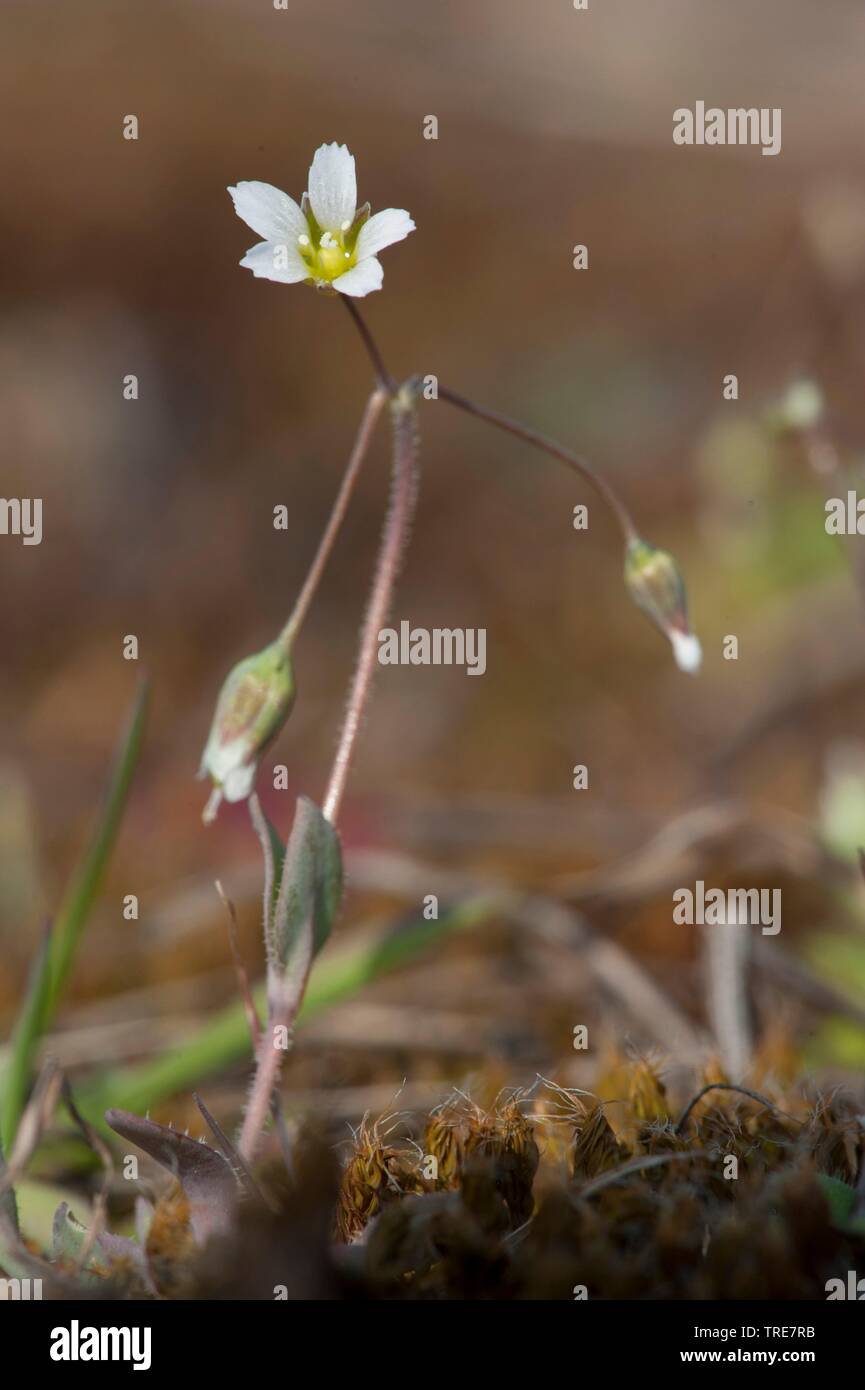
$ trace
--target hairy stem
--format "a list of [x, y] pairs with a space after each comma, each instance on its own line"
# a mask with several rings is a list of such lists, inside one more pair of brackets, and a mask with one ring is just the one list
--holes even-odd
[[[325, 815], [335, 818], [347, 777], [360, 718], [370, 685], [377, 633], [383, 617], [370, 626], [383, 601], [386, 615], [412, 508], [414, 493], [414, 457], [411, 405], [399, 404], [398, 389], [360, 312], [350, 299], [342, 297], [373, 364], [377, 385], [369, 397], [336, 500], [311, 567], [292, 612], [277, 641], [288, 654], [305, 617], [339, 533], [362, 464], [385, 401], [394, 397], [395, 462], [394, 489], [361, 646], [361, 652], [325, 805]], [[238, 1140], [238, 1150], [244, 1163], [252, 1163], [272, 1107], [285, 1049], [277, 1046], [276, 1029], [284, 1027], [290, 1032], [303, 999], [313, 955], [313, 933], [311, 920], [304, 930], [300, 951], [280, 982], [283, 987], [277, 1000], [268, 998], [268, 1022], [257, 1041], [255, 1073]], [[264, 903], [264, 932], [270, 980], [274, 970], [272, 946], [274, 867], [268, 827], [255, 793], [249, 802], [251, 821], [262, 846], [265, 868]], [[400, 423], [408, 411], [410, 448], [400, 444], [406, 429]]]
[[271, 1108], [273, 1095], [280, 1073], [284, 1049], [276, 1047], [275, 1030], [284, 1020], [272, 1019], [261, 1035], [257, 1049], [256, 1070], [237, 1145], [238, 1152], [246, 1165], [252, 1164]]
[[407, 388], [393, 399], [392, 405], [394, 446], [391, 497], [379, 551], [373, 583], [362, 629], [358, 659], [333, 767], [324, 800], [323, 813], [332, 823], [336, 822], [350, 767], [362, 716], [370, 693], [377, 655], [378, 635], [389, 614], [394, 588], [413, 514], [417, 487], [417, 446], [413, 400]]
[[[288, 652], [305, 616], [339, 532], [357, 476], [385, 401], [391, 401], [394, 445], [391, 494], [370, 595], [362, 627], [358, 658], [334, 761], [323, 804], [323, 815], [335, 825], [342, 801], [362, 719], [370, 695], [377, 657], [378, 635], [389, 613], [416, 500], [418, 466], [413, 386], [398, 388], [364, 319], [353, 299], [341, 296], [375, 371], [377, 386], [369, 398], [340, 490], [311, 568], [292, 613], [278, 640]], [[276, 1030], [284, 1025], [290, 1032], [303, 999], [313, 955], [311, 921], [306, 924], [298, 956], [277, 983], [281, 986], [269, 1002], [268, 1025], [258, 1040], [255, 1075], [238, 1142], [239, 1153], [247, 1165], [253, 1160], [272, 1106], [285, 1048], [277, 1046]], [[608, 484], [579, 458], [546, 437], [440, 386], [440, 398], [526, 441], [559, 459], [589, 482], [611, 508], [628, 543], [638, 535], [627, 510]], [[268, 831], [257, 800], [250, 802], [250, 814], [265, 854], [265, 936], [270, 954], [273, 874], [272, 859], [268, 862]]]
[[346, 514], [353, 490], [377, 423], [389, 393], [382, 385], [372, 392], [367, 402], [342, 482], [312, 564], [293, 610], [278, 639], [284, 651], [288, 652], [303, 622], [320, 581]]
[[[266, 1028], [253, 1034], [256, 1063], [256, 1070], [238, 1142], [238, 1151], [246, 1164], [252, 1161], [272, 1103], [272, 1098], [281, 1065], [281, 1051], [275, 1047], [275, 1028], [280, 1021], [268, 1000], [268, 1019]], [[263, 929], [269, 975], [273, 968], [273, 932], [272, 928], [275, 875], [274, 857], [269, 828], [257, 794], [253, 792], [249, 799], [250, 820], [261, 845], [264, 864]]]
[[256, 1071], [238, 1142], [238, 1151], [246, 1164], [252, 1164], [268, 1117], [274, 1105], [274, 1094], [281, 1070], [284, 1054], [288, 1050], [277, 1037], [277, 1030], [285, 1029], [289, 1040], [304, 996], [314, 955], [314, 929], [311, 916], [304, 924], [296, 947], [282, 971], [271, 965], [268, 974], [268, 1025], [262, 1034], [257, 1050]]
[[622, 531], [626, 544], [638, 538], [638, 533], [628, 510], [607, 482], [577, 455], [542, 434], [499, 413], [477, 404], [440, 383], [437, 390], [439, 398], [529, 443], [564, 463], [587, 481], [611, 509]]

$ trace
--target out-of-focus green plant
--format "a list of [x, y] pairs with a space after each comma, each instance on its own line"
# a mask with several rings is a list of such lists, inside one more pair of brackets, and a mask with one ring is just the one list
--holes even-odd
[[104, 805], [85, 857], [72, 879], [34, 965], [12, 1038], [9, 1059], [2, 1078], [2, 1110], [0, 1114], [0, 1132], [7, 1151], [12, 1144], [33, 1076], [33, 1063], [41, 1040], [54, 1017], [75, 956], [76, 949], [101, 886], [106, 866], [118, 833], [141, 750], [150, 686], [145, 678], [138, 689], [128, 725], [122, 737]]
[[[825, 775], [819, 798], [818, 835], [826, 850], [839, 861], [855, 866], [860, 852], [865, 846], [865, 746], [858, 742], [846, 741], [833, 746], [827, 757]], [[859, 1004], [865, 991], [865, 939], [855, 925], [865, 923], [865, 893], [861, 879], [851, 875], [847, 882], [832, 891], [840, 912], [852, 928], [847, 931], [821, 929], [810, 934], [804, 942], [804, 953], [815, 972]], [[858, 1069], [865, 1065], [865, 1031], [855, 1020], [837, 1016], [824, 1019], [809, 1041], [806, 1055], [810, 1064]]]
[[[237, 1001], [201, 1026], [190, 1039], [153, 1059], [103, 1073], [81, 1086], [76, 1093], [80, 1111], [94, 1124], [103, 1125], [102, 1112], [109, 1104], [125, 1110], [142, 1111], [196, 1084], [202, 1078], [243, 1059], [249, 1052], [249, 1032], [242, 1004]], [[368, 983], [396, 969], [452, 934], [471, 929], [490, 919], [497, 907], [494, 898], [473, 898], [444, 913], [438, 920], [412, 919], [387, 930], [361, 931], [358, 937], [324, 955], [313, 970], [297, 1019], [298, 1027], [363, 989]], [[266, 1000], [266, 986], [263, 982], [253, 994], [259, 1008]]]

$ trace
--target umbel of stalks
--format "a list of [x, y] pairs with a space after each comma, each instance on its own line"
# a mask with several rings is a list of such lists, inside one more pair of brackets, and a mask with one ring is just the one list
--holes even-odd
[[213, 820], [223, 799], [232, 802], [244, 800], [251, 794], [260, 758], [281, 729], [292, 708], [295, 692], [294, 678], [289, 653], [284, 643], [276, 641], [261, 651], [239, 662], [228, 675], [222, 687], [202, 759], [199, 777], [209, 776], [214, 785], [203, 814], [205, 825]]
[[685, 585], [677, 565], [669, 554], [636, 537], [627, 544], [625, 555], [625, 580], [631, 595], [637, 604], [667, 637], [671, 643], [675, 660], [681, 670], [694, 674], [700, 666], [702, 653], [699, 641], [690, 628], [688, 617]]

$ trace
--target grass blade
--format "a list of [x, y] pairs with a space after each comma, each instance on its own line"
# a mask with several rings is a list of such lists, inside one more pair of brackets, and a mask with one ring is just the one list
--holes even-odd
[[11, 1151], [30, 1086], [33, 1060], [45, 1026], [50, 979], [51, 929], [50, 924], [46, 927], [40, 947], [31, 969], [23, 1002], [10, 1044], [10, 1054], [3, 1085], [2, 1108], [0, 1112], [0, 1133], [3, 1145]]
[[139, 687], [128, 724], [120, 743], [104, 806], [85, 857], [70, 883], [31, 977], [12, 1039], [9, 1058], [3, 1079], [0, 1133], [7, 1151], [11, 1148], [32, 1078], [34, 1058], [41, 1038], [53, 1019], [72, 965], [79, 940], [101, 885], [106, 865], [119, 829], [141, 748], [150, 684], [144, 679]]

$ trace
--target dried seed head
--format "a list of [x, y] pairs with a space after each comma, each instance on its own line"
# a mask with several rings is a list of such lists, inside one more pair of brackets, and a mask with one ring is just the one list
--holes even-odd
[[531, 1216], [534, 1204], [533, 1186], [540, 1159], [540, 1155], [533, 1128], [519, 1107], [516, 1100], [512, 1099], [504, 1108], [500, 1117], [500, 1128], [502, 1133], [503, 1151], [500, 1165], [504, 1168], [506, 1176], [502, 1189], [515, 1226], [520, 1225]]
[[816, 1166], [822, 1171], [851, 1185], [855, 1184], [865, 1158], [865, 1123], [844, 1098], [835, 1095], [820, 1104], [816, 1109], [803, 1135], [807, 1151], [811, 1152]]
[[669, 1117], [669, 1109], [666, 1097], [666, 1090], [661, 1080], [656, 1067], [648, 1058], [640, 1058], [632, 1067], [629, 1089], [629, 1098], [637, 1119], [645, 1123], [656, 1121], [666, 1121]]
[[385, 1143], [380, 1132], [380, 1121], [370, 1126], [365, 1120], [355, 1138], [354, 1150], [343, 1172], [338, 1201], [336, 1223], [339, 1237], [348, 1243], [357, 1238], [371, 1218], [377, 1214], [388, 1201], [397, 1198], [405, 1192], [423, 1190], [415, 1168], [407, 1162], [405, 1154], [394, 1146]]
[[490, 1162], [495, 1176], [497, 1188], [507, 1205], [513, 1226], [519, 1225], [531, 1215], [533, 1204], [532, 1188], [540, 1157], [532, 1126], [522, 1113], [516, 1099], [511, 1099], [499, 1112], [487, 1113], [477, 1107], [468, 1112], [464, 1152], [466, 1161], [476, 1158]]
[[423, 1142], [424, 1152], [434, 1157], [437, 1164], [437, 1178], [436, 1185], [440, 1188], [457, 1188], [465, 1155], [466, 1137], [466, 1116], [463, 1108], [450, 1103], [431, 1115], [425, 1129]]
[[671, 1122], [652, 1121], [641, 1126], [638, 1137], [640, 1146], [648, 1155], [658, 1155], [685, 1152], [691, 1143], [691, 1136], [687, 1133], [679, 1134]]
[[186, 1272], [197, 1250], [190, 1219], [190, 1204], [179, 1184], [174, 1184], [157, 1204], [147, 1233], [145, 1249], [150, 1274], [161, 1293], [168, 1296], [179, 1293], [186, 1277]]
[[580, 1102], [581, 1117], [575, 1124], [572, 1158], [572, 1172], [575, 1179], [589, 1179], [618, 1166], [625, 1161], [627, 1155], [618, 1142], [605, 1116], [603, 1107], [600, 1103]]

